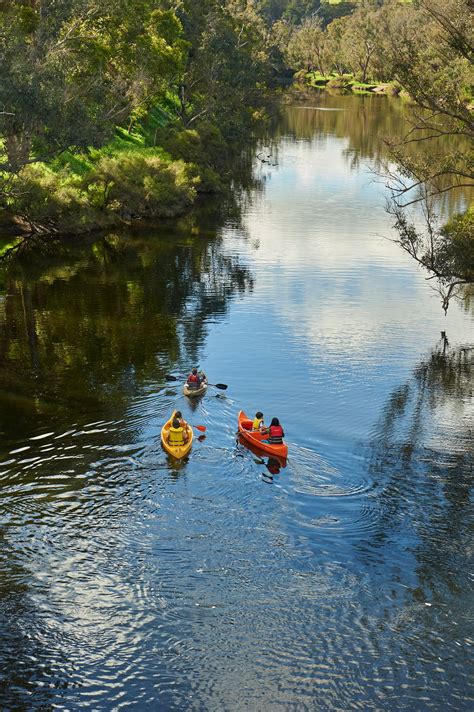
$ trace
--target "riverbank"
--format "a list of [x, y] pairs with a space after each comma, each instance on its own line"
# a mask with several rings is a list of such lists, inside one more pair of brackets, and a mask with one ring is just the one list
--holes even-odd
[[365, 82], [359, 81], [351, 74], [340, 74], [332, 73], [325, 76], [319, 72], [306, 72], [295, 75], [295, 80], [296, 84], [302, 84], [317, 89], [326, 90], [337, 90], [351, 92], [358, 94], [376, 93], [391, 96], [408, 96], [397, 81], [383, 82]]
[[219, 128], [211, 123], [202, 122], [195, 128], [187, 128], [177, 123], [165, 123], [157, 108], [130, 131], [117, 127], [115, 138], [102, 148], [79, 153], [65, 152], [50, 163], [35, 163], [25, 167], [16, 179], [7, 209], [2, 211], [2, 222], [10, 233], [20, 236], [56, 234], [71, 234], [78, 235], [121, 225], [129, 225], [141, 220], [157, 220], [181, 216], [192, 208], [201, 193], [221, 193], [230, 177], [229, 165], [237, 147], [224, 137]]

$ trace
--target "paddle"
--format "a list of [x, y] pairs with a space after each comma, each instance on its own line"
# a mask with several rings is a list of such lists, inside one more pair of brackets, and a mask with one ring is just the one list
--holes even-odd
[[207, 429], [206, 426], [198, 425], [192, 425], [192, 427], [193, 427], [199, 431], [204, 432], [202, 433], [206, 432]]
[[[215, 387], [222, 390], [226, 390], [229, 386], [227, 384], [219, 383], [214, 384], [210, 383], [207, 384], [207, 385]], [[174, 376], [170, 374], [166, 374], [165, 376], [165, 380], [174, 382], [180, 380], [182, 380], [178, 377]]]

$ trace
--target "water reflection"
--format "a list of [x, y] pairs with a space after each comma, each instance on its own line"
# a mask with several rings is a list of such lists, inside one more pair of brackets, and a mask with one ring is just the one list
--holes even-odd
[[[369, 511], [376, 515], [371, 540], [357, 544], [359, 555], [383, 588], [387, 566], [393, 566], [395, 575], [391, 591], [386, 590], [386, 606], [393, 605], [391, 627], [400, 638], [400, 657], [406, 661], [408, 678], [415, 680], [419, 674], [419, 663], [412, 650], [420, 645], [428, 678], [447, 676], [464, 677], [469, 658], [469, 606], [465, 595], [471, 586], [469, 566], [470, 552], [466, 545], [470, 536], [472, 504], [472, 470], [474, 451], [472, 424], [473, 347], [468, 345], [451, 348], [444, 337], [430, 354], [417, 365], [408, 379], [393, 391], [385, 406], [374, 433], [368, 468], [374, 484]], [[462, 692], [458, 702], [460, 709], [467, 708], [467, 697]], [[453, 702], [446, 698], [445, 705], [450, 706]]]
[[278, 457], [273, 455], [269, 456], [267, 455], [239, 434], [238, 433], [237, 440], [240, 448], [243, 448], [253, 454], [253, 461], [258, 465], [264, 465], [265, 469], [262, 473], [262, 477], [272, 481], [273, 476], [278, 475], [283, 468], [286, 468], [287, 464], [287, 459]]
[[61, 242], [58, 255], [39, 262], [10, 263], [5, 276], [5, 299], [0, 302], [0, 395], [3, 405], [0, 410], [0, 431], [14, 432], [41, 417], [58, 422], [96, 411], [97, 417], [105, 417], [120, 404], [125, 405], [140, 383], [159, 380], [178, 362], [195, 363], [205, 336], [207, 320], [222, 318], [233, 296], [253, 288], [250, 271], [239, 264], [238, 258], [224, 254], [216, 237], [216, 229], [208, 230], [195, 226], [191, 236], [185, 224], [181, 230], [112, 234], [91, 240], [80, 248]]
[[[44, 260], [19, 259], [6, 270], [0, 308], [1, 413], [0, 506], [2, 514], [0, 616], [6, 632], [0, 641], [1, 697], [5, 708], [110, 709], [285, 709], [358, 709], [470, 709], [467, 546], [472, 469], [472, 351], [465, 345], [473, 326], [467, 304], [444, 317], [415, 266], [392, 245], [373, 236], [388, 229], [381, 196], [343, 152], [350, 140], [331, 133], [311, 140], [292, 135], [283, 123], [277, 166], [256, 162], [266, 179], [243, 193], [242, 215], [234, 204], [227, 217], [190, 218], [176, 227], [97, 237], [79, 247], [53, 244]], [[289, 445], [288, 462], [281, 463], [236, 444], [237, 413], [251, 402], [283, 419]], [[195, 439], [189, 460], [176, 467], [161, 449], [159, 428], [176, 406], [190, 423], [206, 425], [206, 439]], [[227, 381], [226, 395], [211, 390], [195, 404], [166, 382], [165, 373], [184, 375], [192, 363], [204, 368], [213, 382]], [[451, 342], [429, 349], [441, 329], [448, 330]]]
[[471, 519], [472, 468], [474, 459], [474, 441], [472, 437], [472, 397], [474, 349], [472, 345], [450, 347], [445, 337], [428, 357], [418, 364], [407, 381], [396, 389], [388, 400], [374, 434], [369, 470], [375, 482], [377, 491], [374, 506], [385, 515], [379, 522], [378, 542], [394, 546], [394, 538], [400, 537], [411, 542], [408, 546], [417, 561], [415, 578], [411, 587], [414, 600], [458, 607], [456, 596], [469, 588], [468, 553], [466, 549]]
[[[295, 136], [297, 140], [324, 148], [328, 146], [332, 138], [343, 139], [345, 145], [342, 152], [351, 170], [357, 170], [369, 161], [375, 170], [382, 170], [389, 156], [387, 140], [397, 144], [412, 127], [411, 118], [412, 107], [402, 99], [374, 94], [363, 96], [332, 95], [322, 92], [314, 95], [310, 102], [293, 105], [282, 112], [273, 126], [271, 134], [266, 138], [264, 155], [271, 155], [273, 164], [278, 162], [280, 141], [287, 135]], [[430, 154], [438, 161], [448, 154], [454, 154], [459, 151], [468, 152], [470, 148], [469, 141], [454, 135], [448, 135], [439, 140], [430, 140]], [[464, 208], [474, 199], [473, 189], [465, 188], [443, 194], [437, 201], [438, 209], [445, 215]], [[424, 144], [415, 142], [407, 145], [406, 150], [409, 157], [423, 157]], [[441, 188], [450, 185], [451, 181], [447, 178], [439, 183]]]

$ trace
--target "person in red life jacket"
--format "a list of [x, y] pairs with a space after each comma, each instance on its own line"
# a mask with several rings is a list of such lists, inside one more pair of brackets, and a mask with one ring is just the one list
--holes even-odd
[[197, 370], [197, 368], [192, 368], [191, 374], [188, 376], [187, 380], [187, 384], [190, 389], [197, 389], [201, 386], [202, 380]]
[[278, 418], [274, 417], [271, 422], [269, 428], [264, 432], [267, 432], [269, 436], [267, 441], [271, 444], [279, 444], [283, 443], [283, 438], [285, 434], [283, 429], [280, 423]]

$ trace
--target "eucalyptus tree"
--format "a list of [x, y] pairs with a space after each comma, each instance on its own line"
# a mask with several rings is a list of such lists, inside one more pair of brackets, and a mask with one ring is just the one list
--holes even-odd
[[298, 68], [304, 68], [308, 71], [312, 71], [316, 69], [322, 74], [326, 74], [328, 67], [328, 48], [327, 33], [323, 31], [322, 20], [316, 16], [305, 20], [293, 33], [286, 49], [286, 55], [291, 66]]
[[135, 110], [151, 104], [180, 73], [186, 51], [180, 23], [174, 12], [151, 0], [140, 0], [130, 3], [125, 0], [114, 0], [104, 3], [94, 0], [40, 0], [29, 2], [20, 1], [0, 4], [0, 132], [3, 137], [0, 159], [4, 188], [10, 176], [30, 162], [45, 160], [68, 148], [98, 146], [111, 136], [117, 123], [122, 122]]
[[366, 2], [360, 4], [350, 17], [349, 21], [344, 26], [344, 32], [341, 39], [341, 52], [343, 59], [354, 75], [364, 82], [371, 78], [374, 59], [376, 55], [380, 36], [379, 19], [379, 9], [373, 2]]
[[268, 53], [265, 43], [269, 36], [268, 29], [263, 20], [257, 3], [240, 0], [180, 0], [177, 13], [183, 24], [186, 39], [190, 45], [179, 93], [179, 114], [186, 127], [190, 127], [203, 120], [212, 120], [225, 134], [234, 131], [239, 122], [257, 104], [271, 70], [268, 60]]
[[[474, 184], [474, 118], [469, 90], [474, 80], [474, 30], [470, 0], [421, 0], [416, 8], [392, 5], [384, 17], [383, 42], [386, 60], [396, 78], [412, 99], [411, 129], [399, 142], [390, 141], [391, 151], [398, 167], [396, 171], [387, 170], [392, 196], [391, 209], [396, 217], [400, 245], [436, 279], [446, 311], [452, 298], [466, 285], [474, 283], [474, 223], [472, 206], [443, 226], [437, 214], [436, 204], [443, 194], [463, 191], [464, 203], [471, 197]], [[425, 221], [424, 230], [406, 211], [414, 202], [422, 205]], [[414, 143], [423, 146], [423, 151], [417, 154], [410, 149]], [[464, 143], [465, 149], [459, 149], [460, 142]], [[423, 39], [419, 37], [423, 26]]]

